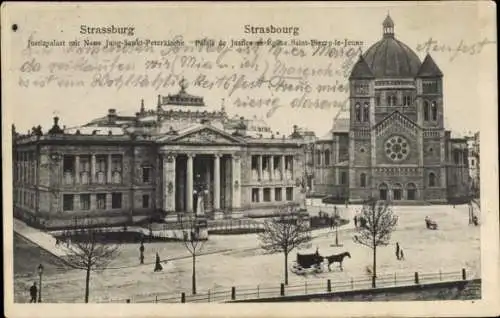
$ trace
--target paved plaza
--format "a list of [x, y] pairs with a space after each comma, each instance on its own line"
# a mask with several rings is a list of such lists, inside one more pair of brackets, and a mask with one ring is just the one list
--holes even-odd
[[[416, 271], [423, 273], [458, 271], [465, 267], [472, 275], [480, 276], [480, 228], [468, 224], [468, 205], [455, 206], [442, 205], [436, 206], [398, 206], [392, 207], [399, 217], [399, 224], [392, 236], [392, 241], [389, 246], [378, 249], [377, 270], [380, 275], [397, 273], [403, 275], [411, 274]], [[126, 244], [122, 246], [120, 256], [112, 262], [109, 270], [91, 274], [90, 302], [128, 299], [136, 300], [149, 298], [153, 301], [156, 295], [190, 293], [192, 261], [189, 254], [180, 242], [145, 243], [145, 265], [139, 265], [139, 244]], [[197, 258], [197, 283], [199, 292], [210, 290], [229, 290], [231, 286], [279, 285], [283, 279], [283, 254], [267, 255], [260, 249], [256, 233], [247, 235], [211, 236], [203, 251], [207, 254]], [[354, 243], [352, 237], [354, 232], [352, 218], [359, 206], [339, 206], [342, 217], [352, 221], [339, 230], [339, 241], [343, 246], [334, 248], [335, 234], [329, 230], [318, 230], [313, 232], [314, 238], [310, 247], [302, 252], [314, 252], [317, 246], [321, 255], [328, 255], [349, 251], [352, 257], [344, 260], [344, 272], [332, 267], [332, 271], [308, 276], [298, 276], [289, 272], [290, 284], [301, 283], [305, 280], [322, 278], [336, 281], [367, 276], [366, 267], [371, 265], [371, 249]], [[43, 297], [45, 302], [84, 302], [85, 271], [62, 269], [48, 272], [43, 279]], [[35, 271], [38, 264], [32, 263], [33, 273], [29, 274], [29, 267], [24, 263], [23, 274], [16, 270], [15, 287], [15, 302], [29, 302], [28, 287], [38, 278]], [[161, 272], [154, 273], [154, 256], [158, 252], [162, 260], [169, 259]], [[426, 230], [424, 221], [426, 215], [431, 216], [439, 225], [439, 231]], [[404, 249], [406, 260], [398, 261], [395, 256], [395, 245], [396, 241]], [[308, 207], [312, 214], [322, 211], [330, 212], [331, 207]], [[288, 265], [296, 258], [293, 250]]]

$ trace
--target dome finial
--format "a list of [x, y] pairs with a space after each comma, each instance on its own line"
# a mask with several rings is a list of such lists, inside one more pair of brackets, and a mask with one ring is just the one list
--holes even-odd
[[393, 37], [394, 35], [394, 23], [391, 17], [390, 16], [389, 11], [384, 21], [383, 22], [383, 33], [384, 37], [389, 36], [389, 37]]

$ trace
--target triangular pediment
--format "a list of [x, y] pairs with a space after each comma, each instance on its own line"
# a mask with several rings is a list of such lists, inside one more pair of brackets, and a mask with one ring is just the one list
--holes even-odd
[[388, 129], [397, 127], [401, 129], [410, 132], [415, 136], [422, 127], [419, 126], [405, 115], [398, 111], [395, 111], [389, 115], [381, 121], [374, 126], [373, 129], [377, 135], [380, 135]]
[[198, 144], [202, 145], [219, 144], [224, 144], [228, 145], [235, 144], [240, 144], [244, 142], [244, 141], [221, 130], [212, 126], [208, 125], [199, 125], [180, 132], [176, 135], [170, 135], [162, 137], [156, 141], [158, 142], [185, 144]]

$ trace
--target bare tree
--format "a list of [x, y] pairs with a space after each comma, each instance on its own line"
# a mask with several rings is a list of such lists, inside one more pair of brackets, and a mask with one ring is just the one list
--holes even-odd
[[[87, 271], [86, 272], [85, 291], [85, 303], [88, 303], [89, 299], [89, 295], [90, 275], [92, 271], [104, 270], [114, 258], [118, 255], [120, 244], [110, 244], [105, 242], [102, 238], [102, 233], [89, 222], [79, 222], [81, 223], [75, 222], [79, 228], [73, 232], [76, 234], [75, 240], [72, 240], [71, 245], [68, 244], [68, 250], [67, 261], [71, 267]], [[71, 237], [70, 231], [65, 231], [65, 237], [67, 238]]]
[[204, 237], [203, 232], [207, 228], [202, 223], [207, 221], [205, 219], [201, 219], [196, 217], [196, 215], [182, 215], [179, 220], [183, 234], [182, 242], [192, 257], [192, 295], [196, 294], [196, 258], [201, 252], [203, 248], [206, 237]]
[[296, 206], [287, 205], [286, 206], [279, 208], [274, 217], [264, 222], [264, 231], [258, 235], [261, 242], [261, 248], [270, 253], [277, 253], [282, 252], [284, 255], [284, 264], [285, 284], [288, 284], [288, 254], [294, 249], [302, 246], [311, 241], [311, 238], [309, 222], [299, 212]]
[[388, 202], [386, 201], [378, 201], [374, 199], [369, 199], [364, 203], [360, 217], [362, 218], [360, 226], [356, 235], [354, 235], [354, 241], [359, 244], [370, 247], [373, 251], [372, 287], [376, 288], [376, 252], [378, 246], [385, 246], [389, 244], [391, 234], [397, 226], [398, 218], [393, 212]]

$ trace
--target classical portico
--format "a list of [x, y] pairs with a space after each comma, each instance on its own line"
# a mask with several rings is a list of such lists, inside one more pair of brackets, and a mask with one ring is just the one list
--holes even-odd
[[209, 125], [199, 125], [186, 132], [173, 136], [165, 136], [165, 145], [161, 145], [160, 152], [163, 168], [161, 174], [162, 186], [163, 210], [169, 215], [178, 215], [184, 213], [195, 213], [197, 196], [203, 192], [205, 213], [215, 217], [221, 217], [223, 213], [241, 209], [241, 164], [240, 155], [242, 141], [237, 138], [220, 131], [216, 128]]

